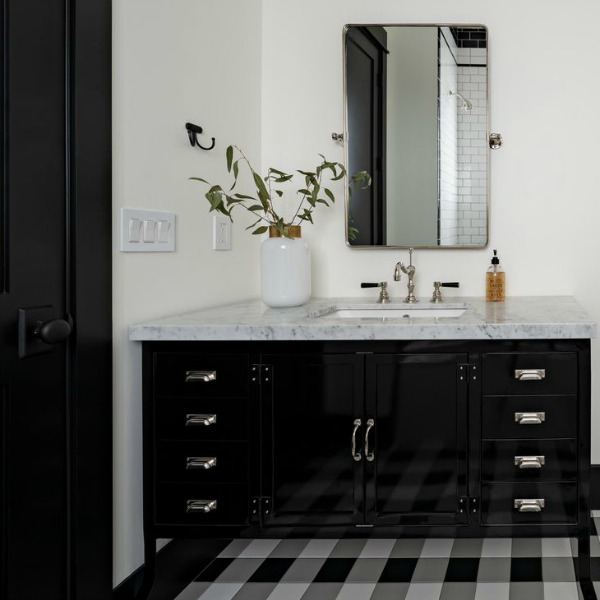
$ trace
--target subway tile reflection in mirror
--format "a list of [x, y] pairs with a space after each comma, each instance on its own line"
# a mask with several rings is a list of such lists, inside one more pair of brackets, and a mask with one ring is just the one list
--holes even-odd
[[365, 170], [373, 175], [373, 184], [369, 189], [354, 189], [347, 203], [347, 242], [352, 246], [428, 247], [432, 248], [481, 247], [487, 245], [489, 212], [488, 163], [488, 81], [487, 30], [484, 26], [392, 25], [352, 25], [345, 28], [345, 63], [347, 164], [349, 173]]

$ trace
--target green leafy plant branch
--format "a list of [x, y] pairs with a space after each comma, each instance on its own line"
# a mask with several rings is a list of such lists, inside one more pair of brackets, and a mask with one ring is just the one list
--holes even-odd
[[[258, 219], [245, 229], [253, 229], [252, 234], [258, 235], [266, 232], [271, 225], [284, 237], [292, 237], [286, 232], [286, 227], [305, 221], [313, 223], [313, 212], [319, 203], [328, 207], [335, 202], [335, 195], [323, 182], [324, 175], [328, 176], [330, 182], [338, 181], [346, 177], [346, 169], [341, 163], [329, 161], [323, 155], [319, 154], [322, 160], [313, 171], [298, 170], [292, 174], [270, 167], [264, 179], [253, 167], [239, 146], [229, 146], [226, 151], [227, 171], [233, 175], [233, 183], [227, 192], [219, 185], [212, 185], [205, 179], [198, 177], [190, 178], [212, 187], [204, 194], [210, 205], [210, 211], [217, 211], [229, 217], [233, 221], [232, 212], [239, 205]], [[285, 193], [274, 184], [284, 184], [293, 180], [297, 173], [303, 176], [303, 186], [295, 191], [300, 197], [300, 201], [292, 219], [286, 222], [275, 209], [274, 198], [281, 198]], [[256, 190], [255, 195], [233, 192], [237, 185], [240, 172], [240, 163], [246, 166], [251, 173]], [[367, 187], [371, 182], [371, 178], [365, 170], [351, 175], [352, 184]]]

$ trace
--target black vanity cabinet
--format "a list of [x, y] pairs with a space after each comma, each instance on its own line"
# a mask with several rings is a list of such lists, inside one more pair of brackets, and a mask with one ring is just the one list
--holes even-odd
[[153, 567], [156, 538], [181, 536], [207, 538], [278, 536], [467, 536], [576, 536], [579, 543], [579, 577], [589, 580], [590, 340], [559, 340], [301, 341], [252, 341], [144, 342], [144, 527], [150, 580]]

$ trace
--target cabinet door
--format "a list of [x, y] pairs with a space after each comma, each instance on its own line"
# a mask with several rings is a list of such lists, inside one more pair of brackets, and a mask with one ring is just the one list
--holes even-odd
[[[308, 355], [290, 354], [264, 356], [262, 362], [271, 368], [272, 380], [267, 392], [263, 386], [263, 438], [264, 442], [263, 481], [264, 495], [271, 497], [271, 510], [264, 514], [264, 525], [328, 525], [362, 523], [364, 516], [362, 487], [364, 459], [361, 454], [362, 446], [359, 442], [364, 435], [363, 406], [364, 383], [363, 374], [363, 357], [359, 355]], [[352, 439], [355, 419], [361, 419], [362, 426], [356, 426], [356, 453], [360, 460], [354, 460], [352, 453]]]
[[369, 435], [369, 451], [374, 453], [366, 463], [366, 521], [375, 525], [457, 523], [464, 522], [466, 513], [461, 513], [460, 498], [466, 494], [467, 408], [467, 378], [460, 373], [459, 364], [467, 362], [467, 354], [403, 354], [399, 355], [373, 355], [367, 357], [366, 380], [367, 384], [366, 417], [374, 422]]

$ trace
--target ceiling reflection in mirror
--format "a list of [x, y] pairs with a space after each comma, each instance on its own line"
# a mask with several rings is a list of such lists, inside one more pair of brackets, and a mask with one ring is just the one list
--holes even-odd
[[482, 26], [386, 26], [354, 25], [345, 27], [346, 147], [348, 172], [368, 171], [372, 177], [371, 187], [350, 189], [347, 200], [347, 243], [352, 246], [427, 247], [433, 248], [480, 247], [487, 245], [489, 212], [488, 191], [488, 106], [487, 29]]

